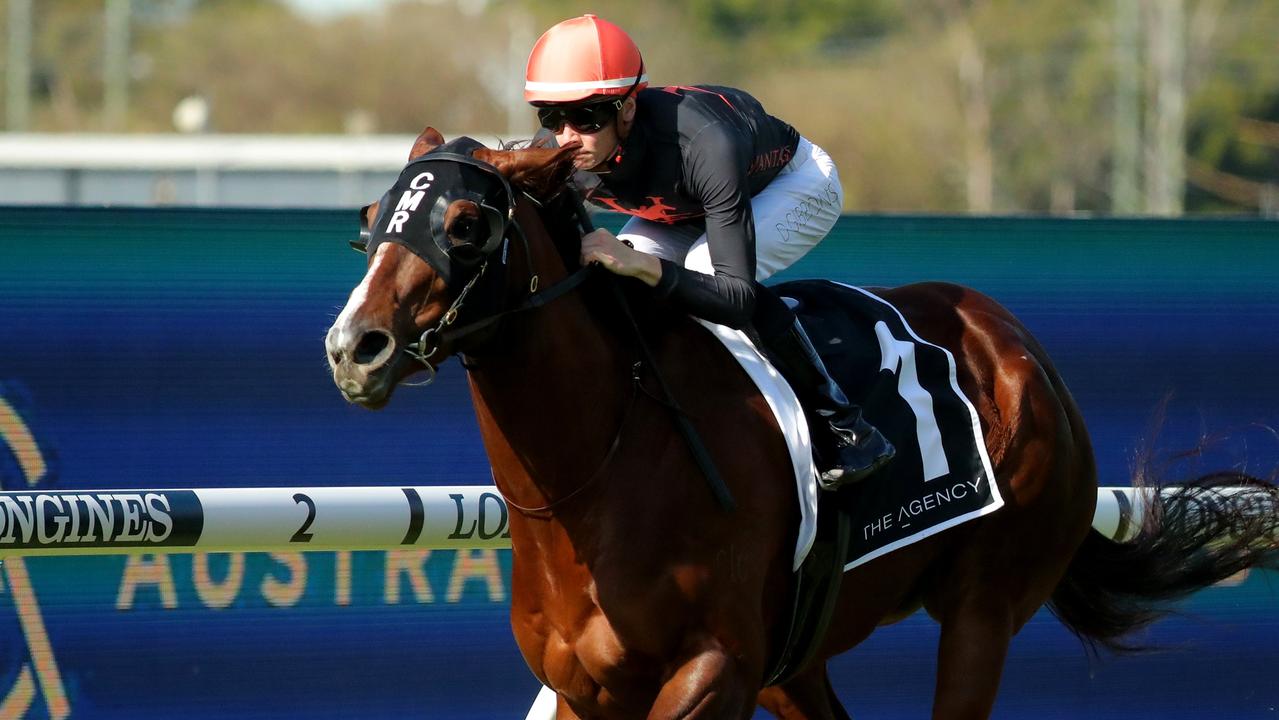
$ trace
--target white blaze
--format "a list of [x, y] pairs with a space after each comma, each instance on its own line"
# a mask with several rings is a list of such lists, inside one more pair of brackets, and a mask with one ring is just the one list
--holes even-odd
[[374, 258], [361, 282], [352, 292], [347, 303], [336, 320], [329, 334], [330, 345], [329, 349], [349, 347], [355, 340], [354, 334], [350, 330], [352, 318], [362, 307], [367, 300], [369, 287], [375, 272], [384, 259], [388, 244], [383, 244], [377, 248]]

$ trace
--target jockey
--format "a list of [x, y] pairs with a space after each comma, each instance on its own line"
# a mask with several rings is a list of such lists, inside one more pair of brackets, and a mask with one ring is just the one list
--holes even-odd
[[616, 236], [601, 228], [582, 238], [581, 261], [597, 262], [616, 274], [637, 278], [654, 288], [654, 293], [698, 318], [738, 329], [754, 329], [766, 353], [807, 409], [823, 487], [829, 489], [870, 476], [894, 458], [894, 446], [863, 415], [829, 374], [791, 308], [759, 282], [794, 263], [830, 232], [842, 209], [842, 190], [832, 158], [786, 123], [767, 114], [755, 98], [737, 89], [713, 86], [649, 88], [640, 49], [620, 27], [589, 14], [553, 25], [533, 46], [526, 69], [525, 99], [537, 108], [540, 124], [560, 145], [581, 144], [575, 156], [576, 181], [592, 204], [633, 216]]

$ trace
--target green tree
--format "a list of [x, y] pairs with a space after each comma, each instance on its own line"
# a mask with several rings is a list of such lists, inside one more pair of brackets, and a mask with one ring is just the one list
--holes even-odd
[[[597, 0], [590, 9], [626, 28], [641, 45], [652, 84], [730, 83], [750, 91], [772, 112], [830, 151], [840, 167], [849, 209], [880, 211], [1109, 212], [1116, 153], [1116, 4], [1122, 0], [822, 0], [663, 0], [648, 4]], [[358, 126], [377, 133], [415, 133], [429, 122], [447, 133], [507, 133], [512, 109], [522, 133], [535, 129], [531, 111], [524, 126], [517, 92], [523, 60], [538, 32], [585, 9], [576, 0], [395, 2], [378, 12], [325, 19], [296, 15], [284, 0], [132, 0], [129, 131], [171, 132], [173, 106], [186, 95], [202, 94], [211, 101], [213, 130], [224, 132], [337, 133]], [[1185, 115], [1189, 211], [1256, 211], [1273, 205], [1279, 166], [1275, 136], [1279, 115], [1279, 63], [1274, 63], [1279, 7], [1273, 0], [1185, 0]], [[32, 130], [97, 132], [103, 128], [103, 0], [34, 1]], [[7, 42], [7, 12], [0, 12], [0, 42]]]
[[1279, 215], [1279, 110], [1279, 63], [1275, 63], [1276, 39], [1279, 35], [1279, 5], [1261, 0], [1235, 0], [1210, 17], [1197, 19], [1196, 27], [1210, 26], [1199, 43], [1190, 74], [1190, 104], [1187, 123], [1187, 141], [1189, 186], [1186, 207], [1189, 212], [1266, 212]]
[[858, 46], [868, 40], [880, 39], [902, 23], [902, 5], [888, 0], [687, 0], [682, 3], [704, 36], [733, 47], [748, 45], [755, 51], [764, 55], [763, 60], [792, 58], [797, 56], [835, 52]]

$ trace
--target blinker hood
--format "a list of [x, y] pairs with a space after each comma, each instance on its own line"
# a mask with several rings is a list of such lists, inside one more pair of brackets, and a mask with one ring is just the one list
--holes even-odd
[[[383, 242], [392, 242], [402, 245], [431, 265], [447, 284], [458, 274], [471, 270], [498, 249], [504, 239], [514, 211], [514, 196], [507, 180], [495, 167], [471, 156], [482, 144], [468, 137], [461, 137], [444, 144], [407, 164], [390, 190], [381, 198], [378, 214], [370, 227], [364, 229], [365, 215], [361, 212], [361, 248], [371, 256]], [[480, 208], [481, 216], [476, 220], [475, 243], [454, 243], [446, 233], [444, 225], [446, 211], [451, 204], [460, 200], [470, 200]]]

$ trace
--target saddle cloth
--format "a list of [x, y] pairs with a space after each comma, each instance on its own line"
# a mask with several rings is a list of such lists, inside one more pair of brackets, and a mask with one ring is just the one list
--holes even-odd
[[[958, 386], [952, 353], [919, 337], [895, 307], [867, 290], [828, 281], [804, 280], [774, 286], [795, 310], [830, 371], [852, 401], [861, 405], [868, 421], [880, 429], [897, 447], [897, 456], [885, 472], [841, 490], [843, 505], [851, 515], [853, 534], [845, 564], [845, 571], [946, 529], [997, 510], [1003, 505], [984, 443], [977, 412]], [[798, 569], [814, 542], [817, 514], [817, 476], [804, 412], [789, 385], [741, 331], [702, 322], [725, 346], [753, 380], [771, 407], [790, 449], [802, 518], [794, 555], [794, 569]]]

